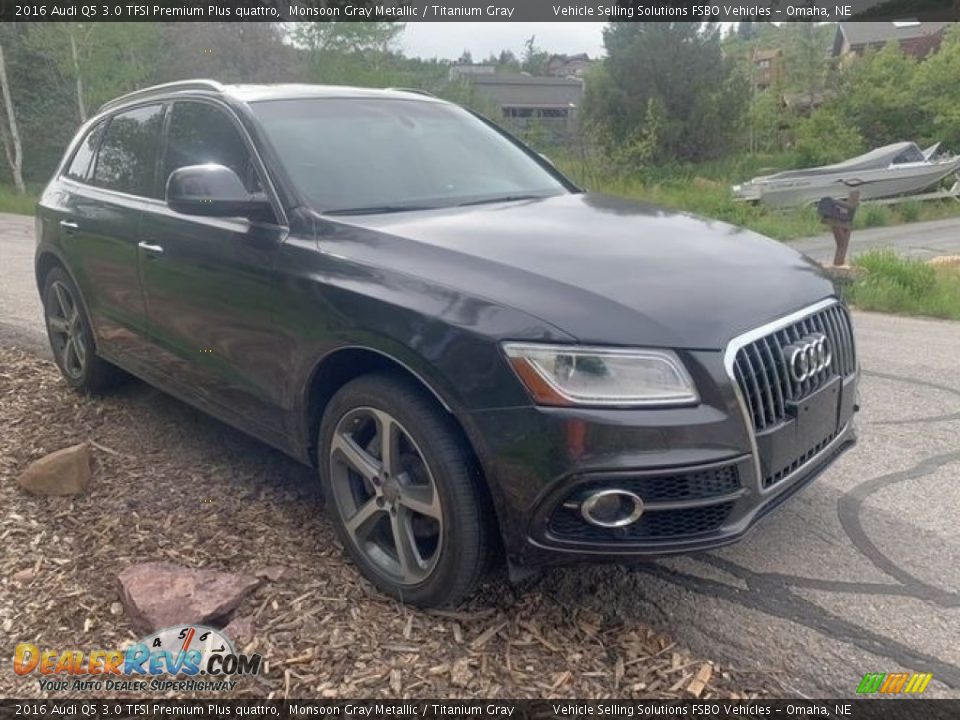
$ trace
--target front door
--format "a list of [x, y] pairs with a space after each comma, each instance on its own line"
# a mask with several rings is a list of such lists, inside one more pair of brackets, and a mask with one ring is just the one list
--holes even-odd
[[[275, 223], [252, 222], [243, 218], [217, 218], [183, 215], [159, 203], [143, 213], [141, 225], [141, 273], [147, 309], [150, 338], [157, 348], [156, 360], [167, 379], [229, 419], [235, 419], [269, 439], [282, 432], [281, 378], [277, 368], [275, 309], [278, 290], [274, 274], [275, 259], [286, 230]], [[187, 100], [174, 102], [169, 119], [161, 176], [164, 181], [178, 167], [208, 163], [220, 163], [236, 171], [250, 191], [261, 191], [261, 181], [247, 140], [227, 110], [209, 102]]]

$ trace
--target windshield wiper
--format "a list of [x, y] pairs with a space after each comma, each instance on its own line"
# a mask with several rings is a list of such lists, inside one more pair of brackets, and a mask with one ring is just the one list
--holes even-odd
[[422, 210], [428, 210], [437, 209], [437, 205], [383, 205], [381, 206], [369, 206], [365, 207], [336, 209], [324, 211], [323, 214], [328, 215], [355, 215], [395, 213]]
[[517, 194], [513, 195], [506, 195], [458, 203], [457, 207], [465, 206], [496, 203], [501, 202], [519, 201], [528, 200], [541, 199], [545, 196], [530, 194]]

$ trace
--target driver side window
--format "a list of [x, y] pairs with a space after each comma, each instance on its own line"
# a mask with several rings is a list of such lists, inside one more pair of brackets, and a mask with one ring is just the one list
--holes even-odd
[[181, 167], [209, 163], [221, 164], [233, 170], [249, 192], [262, 192], [263, 189], [250, 153], [239, 131], [225, 112], [207, 103], [179, 101], [174, 104], [169, 124], [163, 170], [164, 187], [172, 172]]

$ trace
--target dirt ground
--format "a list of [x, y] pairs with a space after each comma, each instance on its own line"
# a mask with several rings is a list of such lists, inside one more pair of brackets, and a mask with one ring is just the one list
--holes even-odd
[[[664, 635], [617, 614], [614, 602], [606, 616], [552, 595], [549, 576], [519, 588], [493, 578], [469, 604], [450, 612], [423, 612], [379, 595], [344, 558], [324, 514], [313, 471], [139, 382], [132, 381], [105, 398], [91, 398], [69, 391], [50, 362], [16, 350], [0, 348], [0, 575], [0, 697], [42, 697], [35, 676], [25, 679], [13, 675], [11, 660], [15, 643], [29, 641], [50, 649], [120, 649], [140, 636], [119, 605], [116, 575], [130, 564], [153, 560], [248, 573], [279, 564], [293, 570], [289, 578], [260, 585], [234, 614], [255, 617], [255, 634], [241, 649], [263, 655], [267, 671], [241, 682], [232, 696], [311, 698], [336, 697], [630, 697], [645, 698], [690, 697], [706, 679], [700, 698], [751, 698], [777, 692], [768, 676], [732, 674], [708, 659], [694, 658]], [[20, 490], [14, 479], [29, 462], [55, 450], [84, 440], [93, 443], [94, 477], [85, 495], [72, 498], [33, 497]]]

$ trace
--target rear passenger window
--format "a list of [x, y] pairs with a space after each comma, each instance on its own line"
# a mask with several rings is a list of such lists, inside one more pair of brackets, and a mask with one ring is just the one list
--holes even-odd
[[262, 190], [250, 153], [238, 129], [225, 112], [209, 104], [182, 101], [174, 104], [167, 132], [167, 145], [162, 177], [164, 186], [172, 172], [180, 167], [210, 163], [221, 164], [235, 171], [249, 192], [258, 192]]
[[105, 123], [100, 121], [87, 135], [77, 150], [68, 168], [65, 173], [65, 176], [76, 181], [85, 182], [88, 178], [92, 160], [104, 128]]
[[141, 107], [116, 115], [110, 120], [96, 160], [93, 181], [97, 186], [139, 196], [159, 197], [154, 181], [156, 157], [163, 115], [163, 105], [153, 105]]

